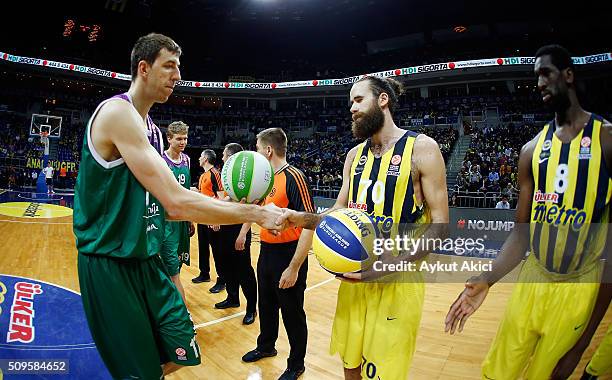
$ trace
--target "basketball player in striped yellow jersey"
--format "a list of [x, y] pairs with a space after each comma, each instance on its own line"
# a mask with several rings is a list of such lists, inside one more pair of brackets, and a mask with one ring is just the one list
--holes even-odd
[[555, 119], [545, 125], [541, 132], [522, 148], [519, 161], [519, 181], [520, 193], [516, 217], [516, 227], [505, 242], [490, 272], [469, 280], [465, 289], [451, 307], [446, 319], [446, 331], [454, 332], [458, 324], [460, 332], [467, 319], [483, 302], [491, 286], [519, 264], [529, 250], [495, 339], [483, 364], [482, 375], [484, 379], [566, 379], [572, 372], [609, 304], [612, 293], [608, 283], [610, 268], [603, 254], [610, 251], [608, 229], [612, 183], [609, 173], [612, 166], [612, 125], [598, 115], [584, 111], [577, 100], [575, 74], [572, 59], [567, 50], [557, 45], [549, 45], [537, 50], [534, 70], [543, 102], [555, 112]]
[[[358, 208], [368, 213], [381, 231], [387, 236], [400, 224], [437, 223], [448, 224], [448, 203], [444, 161], [437, 143], [429, 137], [401, 129], [394, 124], [392, 114], [401, 93], [401, 85], [395, 80], [370, 76], [357, 81], [350, 91], [353, 136], [366, 140], [348, 152], [343, 170], [343, 184], [335, 205], [324, 214], [342, 208]], [[345, 274], [339, 290], [330, 349], [331, 353], [339, 352], [344, 364], [345, 379], [371, 379], [394, 380], [407, 378], [415, 346], [417, 332], [420, 322], [424, 297], [424, 284], [419, 273], [403, 281], [380, 281], [366, 282], [366, 273]], [[292, 224], [314, 230], [324, 216], [286, 210], [285, 216]], [[415, 260], [423, 257], [422, 253], [407, 260]]]

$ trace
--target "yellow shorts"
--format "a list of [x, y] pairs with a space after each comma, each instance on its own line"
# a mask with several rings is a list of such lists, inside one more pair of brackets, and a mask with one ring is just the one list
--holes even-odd
[[342, 282], [340, 286], [330, 348], [330, 354], [340, 353], [345, 368], [356, 368], [361, 366], [362, 379], [393, 380], [403, 380], [407, 377], [415, 347], [415, 343], [422, 313], [425, 286], [422, 282], [360, 283], [352, 283]]
[[589, 374], [595, 376], [601, 376], [605, 374], [612, 369], [612, 324], [608, 330], [603, 340], [597, 349], [594, 355], [591, 360], [587, 366], [586, 371]]
[[[495, 339], [483, 363], [482, 372], [483, 379], [512, 380], [523, 378], [533, 380], [548, 379], [558, 361], [575, 343], [581, 335], [589, 320], [598, 292], [600, 271], [598, 266], [577, 278], [564, 282], [551, 282], [532, 255], [526, 261], [510, 299]], [[542, 282], [532, 282], [540, 277]]]

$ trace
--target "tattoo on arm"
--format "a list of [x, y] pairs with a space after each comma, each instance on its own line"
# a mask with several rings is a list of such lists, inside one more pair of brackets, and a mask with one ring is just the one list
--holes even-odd
[[322, 216], [317, 214], [307, 213], [305, 213], [303, 219], [304, 217], [303, 224], [303, 228], [311, 230], [317, 229], [316, 228], [319, 223]]

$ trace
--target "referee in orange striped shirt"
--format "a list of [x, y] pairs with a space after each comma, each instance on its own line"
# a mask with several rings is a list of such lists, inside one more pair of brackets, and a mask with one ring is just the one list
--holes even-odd
[[[222, 291], [225, 287], [225, 280], [223, 275], [225, 269], [218, 242], [220, 239], [218, 235], [220, 230], [219, 226], [210, 226], [198, 224], [197, 227], [198, 237], [200, 274], [196, 277], [192, 279], [192, 283], [210, 282], [210, 247], [212, 247], [213, 253], [213, 258], [218, 276], [217, 282], [210, 290], [213, 294]], [[215, 198], [220, 198], [224, 195], [219, 171], [214, 165], [216, 162], [216, 153], [210, 149], [206, 149], [200, 155], [199, 162], [204, 171], [199, 180], [198, 189], [204, 195]]]
[[[260, 320], [260, 334], [257, 340], [257, 347], [243, 356], [243, 361], [250, 362], [276, 355], [275, 343], [278, 336], [280, 308], [290, 344], [290, 351], [286, 371], [280, 376], [280, 380], [297, 379], [305, 370], [304, 363], [307, 341], [307, 330], [306, 317], [303, 305], [308, 265], [306, 259], [312, 243], [313, 231], [299, 228], [289, 228], [276, 235], [263, 228], [260, 233], [261, 247], [257, 267], [258, 287], [259, 295], [258, 300]], [[311, 190], [304, 174], [286, 161], [287, 137], [281, 128], [269, 128], [257, 134], [257, 151], [267, 157], [275, 171], [273, 188], [263, 204], [273, 203], [279, 207], [309, 212], [315, 212]], [[301, 234], [309, 234], [309, 239], [303, 239], [298, 243]]]

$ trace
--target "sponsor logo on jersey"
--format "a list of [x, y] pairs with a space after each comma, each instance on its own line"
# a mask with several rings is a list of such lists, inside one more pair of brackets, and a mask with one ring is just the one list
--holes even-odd
[[394, 224], [393, 219], [392, 217], [383, 215], [376, 215], [372, 212], [373, 213], [368, 213], [372, 221], [377, 228], [384, 233], [389, 233], [392, 229]]
[[534, 195], [534, 199], [532, 199], [536, 202], [545, 202], [558, 203], [559, 194], [555, 193], [542, 193], [539, 189]]
[[186, 354], [187, 354], [186, 350], [184, 348], [180, 347], [177, 347], [175, 351], [178, 360], [182, 360], [183, 361], [187, 360]]
[[159, 206], [155, 203], [153, 203], [148, 207], [148, 211], [149, 217], [155, 216], [159, 215]]
[[394, 155], [391, 160], [391, 164], [394, 165], [399, 165], [401, 163], [402, 159], [401, 155]]
[[362, 211], [367, 211], [367, 204], [363, 203], [356, 203], [352, 201], [349, 201], [348, 206], [348, 208], [357, 209], [364, 210]]
[[591, 143], [591, 141], [590, 137], [586, 136], [582, 138], [581, 143], [581, 147], [587, 148], [590, 147]]
[[573, 230], [577, 231], [581, 229], [587, 218], [586, 212], [582, 209], [572, 208], [568, 208], [564, 205], [560, 207], [554, 204], [550, 205], [546, 203], [539, 203], [535, 208], [535, 212], [532, 220], [533, 222], [550, 224], [556, 226], [563, 225], [567, 225], [571, 226]]
[[579, 160], [588, 159], [592, 158], [591, 157], [591, 141], [590, 137], [587, 136], [583, 137], [580, 144], [581, 144], [580, 151], [578, 156]]
[[366, 155], [362, 155], [364, 156], [361, 156], [358, 162], [358, 165], [363, 165], [365, 164], [367, 160], [367, 156]]
[[[387, 176], [394, 176], [398, 177], [399, 176], [400, 166], [391, 164], [389, 167], [387, 172]], [[401, 161], [401, 156], [400, 159]]]

